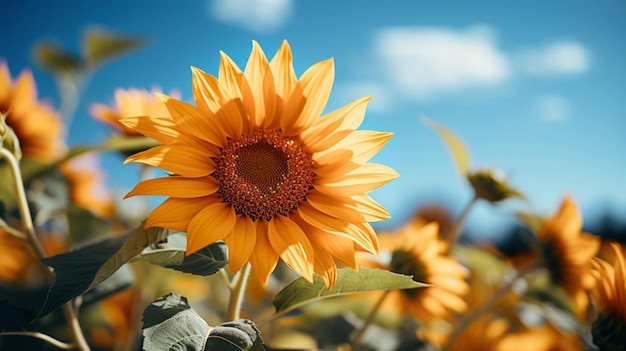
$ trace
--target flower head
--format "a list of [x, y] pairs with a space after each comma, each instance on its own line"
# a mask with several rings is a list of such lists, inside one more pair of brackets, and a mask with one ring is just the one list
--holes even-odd
[[626, 261], [620, 245], [616, 243], [612, 243], [611, 248], [615, 257], [612, 265], [601, 259], [595, 258], [593, 262], [594, 268], [593, 272], [598, 282], [596, 290], [597, 299], [599, 303], [600, 313], [592, 327], [592, 332], [594, 343], [602, 350], [620, 350], [626, 342]]
[[187, 255], [219, 240], [224, 240], [229, 248], [230, 267], [235, 272], [248, 260], [260, 282], [265, 283], [280, 258], [306, 279], [311, 280], [314, 271], [323, 276], [330, 287], [336, 279], [336, 259], [356, 269], [355, 251], [378, 252], [378, 240], [369, 222], [389, 218], [386, 210], [368, 196], [368, 192], [397, 177], [397, 173], [388, 167], [368, 162], [390, 138], [390, 133], [355, 130], [362, 121], [369, 98], [363, 98], [322, 116], [334, 80], [334, 68], [332, 58], [313, 65], [298, 80], [294, 72], [290, 47], [285, 40], [270, 63], [256, 41], [244, 71], [222, 52], [218, 78], [192, 67], [192, 87], [195, 105], [160, 94], [171, 115], [169, 118], [139, 117], [120, 120], [126, 126], [164, 144], [129, 157], [125, 162], [139, 162], [159, 167], [173, 175], [141, 182], [128, 195], [161, 195], [169, 197], [150, 214], [145, 226], [157, 226], [187, 231]]
[[149, 91], [131, 88], [132, 89], [116, 89], [114, 93], [115, 100], [115, 104], [110, 106], [98, 103], [92, 105], [90, 109], [92, 116], [98, 120], [107, 124], [121, 133], [128, 136], [137, 136], [142, 134], [131, 127], [130, 128], [120, 122], [121, 119], [138, 116], [151, 116], [155, 117], [162, 116], [169, 116], [169, 112], [162, 100], [154, 93], [158, 90]]
[[454, 312], [460, 313], [466, 310], [467, 305], [463, 297], [470, 289], [465, 279], [468, 271], [453, 258], [447, 254], [447, 243], [438, 239], [438, 223], [432, 222], [427, 224], [419, 218], [415, 218], [396, 232], [389, 234], [380, 234], [381, 251], [390, 254], [390, 262], [381, 264], [370, 260], [364, 260], [359, 263], [403, 274], [412, 275], [414, 280], [431, 285], [424, 288], [392, 291], [386, 299], [383, 307], [400, 311], [413, 315], [420, 321], [425, 323], [440, 319], [450, 319]]
[[538, 231], [539, 242], [542, 259], [549, 271], [551, 281], [560, 286], [569, 294], [579, 315], [583, 314], [588, 305], [587, 291], [594, 286], [594, 280], [591, 274], [591, 260], [596, 254], [600, 247], [600, 238], [596, 236], [582, 232], [582, 219], [574, 202], [570, 197], [566, 197], [557, 212], [545, 221]]
[[6, 115], [6, 122], [18, 138], [23, 157], [30, 157], [42, 161], [51, 161], [57, 158], [65, 151], [64, 136], [64, 130], [62, 122], [58, 115], [51, 107], [37, 99], [37, 90], [31, 71], [23, 70], [14, 82], [12, 79], [6, 62], [0, 60], [0, 114]]

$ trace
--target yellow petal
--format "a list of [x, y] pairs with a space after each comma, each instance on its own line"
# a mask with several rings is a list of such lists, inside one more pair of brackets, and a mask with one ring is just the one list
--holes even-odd
[[353, 153], [351, 160], [353, 163], [364, 164], [370, 160], [375, 155], [376, 155], [389, 140], [394, 133], [363, 130], [356, 130], [348, 135], [329, 150], [338, 149], [347, 149], [352, 151]]
[[356, 270], [358, 267], [354, 246], [354, 241], [348, 238], [332, 234], [322, 230], [315, 228], [311, 230], [311, 243], [321, 248], [321, 250], [316, 250], [316, 254], [320, 251], [328, 253], [346, 265]]
[[[179, 138], [187, 138], [191, 141], [188, 136], [182, 134], [173, 121], [167, 118], [157, 118], [146, 116], [140, 116], [136, 117], [116, 119], [116, 121], [129, 128], [153, 139], [165, 144], [174, 142]], [[93, 114], [98, 114], [104, 118], [106, 118], [106, 112], [104, 107], [98, 109], [99, 105], [92, 108]], [[112, 116], [111, 118], [116, 118], [116, 116]]]
[[288, 97], [296, 83], [297, 78], [296, 77], [292, 62], [292, 53], [288, 42], [284, 40], [279, 49], [273, 58], [270, 63], [270, 67], [273, 73], [275, 84], [276, 94], [281, 97], [283, 101]]
[[315, 261], [314, 268], [315, 272], [322, 276], [325, 282], [326, 288], [331, 289], [334, 285], [337, 278], [337, 268], [333, 258], [330, 253], [329, 253], [322, 248], [315, 245], [312, 242], [315, 252]]
[[220, 65], [218, 79], [222, 87], [229, 93], [231, 97], [240, 99], [242, 103], [243, 108], [246, 113], [246, 120], [243, 126], [245, 133], [251, 132], [249, 128], [253, 124], [255, 113], [255, 107], [254, 96], [249, 84], [242, 71], [230, 57], [223, 52], [220, 52]]
[[373, 190], [398, 177], [399, 175], [396, 171], [386, 166], [375, 164], [366, 164], [344, 175], [334, 175], [328, 178], [316, 177], [314, 183], [314, 187], [325, 194], [334, 195], [361, 195]]
[[186, 255], [189, 255], [219, 240], [221, 240], [231, 232], [236, 222], [236, 216], [234, 211], [227, 203], [218, 202], [208, 206], [198, 213], [190, 222], [187, 231], [187, 246]]
[[378, 242], [375, 234], [370, 225], [351, 223], [343, 219], [336, 218], [328, 215], [314, 208], [309, 203], [302, 203], [298, 208], [298, 213], [301, 218], [309, 224], [322, 230], [350, 239], [366, 251], [374, 253], [378, 253]]
[[213, 144], [221, 147], [226, 145], [226, 132], [219, 123], [213, 119], [217, 118], [212, 114], [208, 115], [204, 115], [194, 106], [185, 102], [174, 99], [162, 94], [156, 94], [163, 100], [173, 119], [180, 128], [186, 132], [202, 140], [205, 140]]
[[367, 222], [374, 222], [389, 219], [390, 215], [386, 209], [381, 205], [375, 201], [368, 195], [358, 195], [351, 197], [355, 202], [356, 208], [364, 217]]
[[354, 209], [354, 206], [349, 205], [354, 203], [351, 198], [327, 195], [313, 189], [307, 195], [307, 202], [320, 211], [325, 213], [331, 216], [344, 219], [348, 221], [362, 222], [365, 220], [362, 214]]
[[314, 282], [313, 281], [314, 251], [306, 235], [299, 226], [287, 217], [279, 216], [275, 216], [269, 223], [268, 230], [269, 240], [273, 248], [288, 265], [310, 282]]
[[236, 272], [249, 260], [250, 256], [254, 249], [256, 243], [257, 231], [255, 223], [251, 221], [248, 217], [242, 215], [238, 215], [237, 220], [231, 232], [224, 239], [225, 242], [229, 249], [229, 266], [232, 273]]
[[329, 113], [317, 119], [315, 123], [301, 132], [301, 137], [303, 141], [303, 146], [308, 152], [313, 153], [322, 151], [334, 145], [351, 133], [355, 129], [359, 127], [363, 120], [365, 115], [367, 104], [372, 97], [364, 97]]
[[161, 204], [154, 209], [149, 216], [144, 227], [160, 227], [183, 231], [186, 230], [193, 217], [206, 207], [219, 200], [217, 196], [208, 196], [206, 197], [190, 199], [168, 198]]
[[257, 235], [255, 248], [250, 257], [250, 262], [253, 270], [263, 287], [266, 287], [269, 276], [275, 268], [278, 261], [279, 256], [273, 248], [269, 240], [268, 233], [268, 224], [265, 220], [260, 220], [256, 222], [257, 224]]
[[273, 125], [276, 105], [276, 94], [274, 86], [274, 78], [268, 62], [266, 56], [257, 42], [253, 41], [253, 45], [252, 52], [247, 63], [244, 71], [244, 75], [250, 85], [251, 90], [254, 97], [255, 109], [254, 125], [259, 126], [266, 126]]
[[210, 176], [198, 178], [188, 178], [177, 176], [170, 176], [168, 177], [145, 180], [137, 184], [124, 198], [140, 195], [154, 195], [167, 196], [179, 198], [192, 198], [201, 197], [213, 194], [219, 189], [219, 184], [216, 179]]
[[228, 137], [235, 138], [240, 136], [243, 130], [243, 126], [247, 121], [247, 115], [243, 106], [241, 99], [232, 97], [227, 91], [222, 88], [217, 78], [210, 75], [197, 68], [192, 67], [192, 89], [196, 103], [202, 114], [209, 116], [214, 116]]
[[184, 145], [169, 145], [167, 146], [157, 146], [130, 156], [126, 159], [124, 163], [137, 162], [146, 164], [161, 168], [166, 171], [186, 177], [203, 177], [212, 173], [216, 168], [215, 162], [206, 154], [196, 148]]
[[332, 58], [315, 64], [308, 69], [298, 81], [284, 108], [281, 120], [281, 127], [286, 134], [297, 134], [314, 123], [316, 119], [320, 117], [327, 103], [330, 94], [334, 79], [334, 63]]

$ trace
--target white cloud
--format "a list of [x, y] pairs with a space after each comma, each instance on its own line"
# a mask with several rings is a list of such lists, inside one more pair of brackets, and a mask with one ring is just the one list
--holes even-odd
[[518, 53], [517, 58], [521, 70], [525, 73], [538, 76], [546, 76], [583, 73], [588, 70], [590, 62], [589, 54], [585, 47], [579, 43], [572, 41], [562, 41], [553, 43], [538, 48], [525, 50]]
[[570, 116], [570, 104], [568, 100], [560, 95], [549, 94], [539, 97], [535, 103], [535, 113], [540, 119], [542, 121], [550, 123], [559, 122], [564, 122], [568, 120]]
[[254, 32], [264, 33], [271, 32], [279, 28], [283, 25], [291, 18], [293, 6], [293, 0], [209, 0], [209, 8], [210, 12], [216, 19], [232, 25], [238, 26]]
[[395, 86], [411, 97], [421, 99], [431, 98], [442, 93], [479, 86], [494, 86], [504, 82], [510, 77], [510, 69], [507, 56], [498, 49], [493, 30], [487, 26], [473, 26], [466, 30], [457, 30], [435, 27], [404, 27], [383, 29], [376, 33], [375, 40], [376, 53], [383, 59], [383, 66]]

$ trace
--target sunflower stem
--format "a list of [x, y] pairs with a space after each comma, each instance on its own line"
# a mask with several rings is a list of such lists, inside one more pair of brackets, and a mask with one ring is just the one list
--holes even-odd
[[524, 279], [526, 275], [534, 271], [541, 266], [541, 261], [539, 260], [527, 265], [520, 269], [515, 276], [504, 284], [483, 303], [463, 316], [456, 324], [449, 337], [442, 351], [449, 351], [453, 349], [454, 343], [472, 323], [484, 314], [493, 309], [495, 305], [511, 291], [516, 282], [520, 279]]
[[366, 331], [375, 319], [384, 301], [389, 294], [391, 290], [386, 290], [380, 297], [372, 309], [367, 316], [363, 324], [359, 330], [358, 330], [353, 339], [351, 347], [352, 351], [357, 351], [360, 347], [364, 336]]
[[[26, 196], [20, 169], [17, 161], [13, 154], [4, 148], [0, 148], [0, 157], [6, 160], [9, 165], [13, 177], [15, 193], [16, 193], [19, 210], [23, 225], [23, 229], [29, 242], [40, 261], [46, 257], [45, 252], [40, 242], [34, 227], [33, 221]], [[80, 350], [90, 350], [84, 336], [74, 309], [72, 305], [72, 301], [67, 301], [62, 308], [70, 334], [75, 345]], [[42, 264], [44, 271], [49, 282], [54, 282], [55, 278], [54, 274], [51, 268]]]
[[449, 244], [450, 242], [449, 248], [452, 248], [457, 242], [463, 227], [468, 216], [470, 211], [480, 198], [474, 195], [465, 207], [457, 219], [452, 228], [449, 234]]
[[230, 296], [227, 309], [226, 320], [229, 321], [233, 321], [239, 319], [240, 317], [241, 306], [243, 301], [243, 298], [246, 287], [251, 266], [250, 263], [246, 263], [233, 277], [233, 279], [231, 282], [230, 292]]

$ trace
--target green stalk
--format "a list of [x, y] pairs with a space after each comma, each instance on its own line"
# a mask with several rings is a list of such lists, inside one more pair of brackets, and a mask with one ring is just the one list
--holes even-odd
[[[24, 188], [20, 169], [17, 161], [11, 152], [3, 148], [0, 148], [0, 157], [6, 160], [10, 168], [13, 175], [14, 185], [15, 190], [18, 201], [19, 211], [22, 219], [23, 229], [30, 244], [34, 250], [39, 260], [46, 258], [46, 255], [39, 241], [39, 239], [34, 227]], [[83, 334], [76, 314], [72, 305], [72, 300], [61, 306], [67, 323], [70, 334], [75, 345], [80, 351], [89, 351], [90, 349]], [[50, 267], [45, 266], [44, 269], [47, 279], [52, 283], [55, 278], [54, 274]]]
[[239, 319], [240, 317], [241, 306], [243, 302], [243, 298], [247, 283], [250, 272], [251, 267], [250, 263], [246, 263], [233, 277], [231, 284], [229, 288], [230, 292], [230, 296], [227, 309], [226, 316], [226, 321], [233, 321]]
[[391, 290], [386, 290], [380, 297], [373, 308], [368, 315], [360, 329], [358, 330], [353, 339], [351, 346], [352, 351], [357, 351], [360, 347], [364, 336], [366, 331], [375, 319], [384, 301], [389, 294]]

